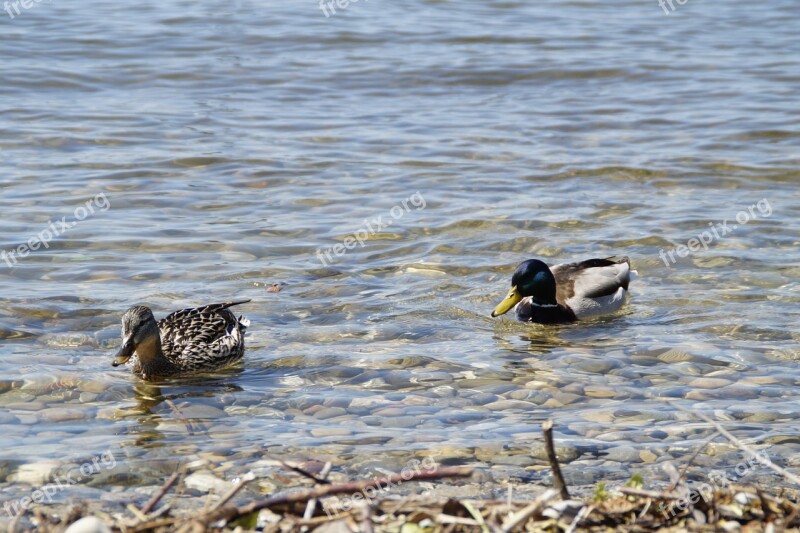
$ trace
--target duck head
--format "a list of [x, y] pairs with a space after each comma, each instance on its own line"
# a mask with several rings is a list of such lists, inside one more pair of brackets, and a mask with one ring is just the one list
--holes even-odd
[[533, 303], [540, 305], [557, 305], [556, 298], [556, 283], [555, 278], [547, 265], [541, 261], [534, 259], [522, 262], [516, 269], [511, 279], [511, 288], [504, 300], [497, 305], [491, 314], [492, 318], [503, 315], [513, 308], [525, 297], [532, 297]]
[[150, 309], [145, 306], [135, 306], [126, 311], [122, 318], [122, 345], [113, 360], [112, 366], [116, 367], [127, 362], [135, 352], [143, 361], [155, 358], [160, 351], [160, 338], [158, 325]]

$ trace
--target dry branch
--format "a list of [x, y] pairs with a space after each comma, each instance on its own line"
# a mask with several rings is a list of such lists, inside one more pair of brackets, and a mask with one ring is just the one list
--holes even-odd
[[787, 479], [800, 486], [800, 477], [792, 473], [773, 463], [767, 456], [759, 454], [753, 450], [729, 432], [716, 421], [704, 414], [698, 411], [692, 411], [674, 402], [668, 400], [666, 401], [678, 409], [685, 412], [694, 414], [706, 422], [714, 426], [717, 431], [743, 452]]
[[170, 476], [159, 490], [145, 505], [141, 510], [141, 513], [145, 515], [149, 514], [163, 497], [166, 494], [179, 478], [179, 472], [176, 471]]
[[[431, 471], [425, 471], [411, 472], [410, 475], [394, 474], [380, 478], [342, 483], [317, 486], [311, 489], [263, 499], [239, 507], [230, 505], [205, 512], [193, 520], [195, 527], [202, 526], [206, 527], [218, 521], [223, 520], [227, 523], [260, 510], [281, 505], [306, 502], [328, 496], [357, 493], [370, 488], [379, 488], [383, 486], [399, 485], [405, 482], [468, 477], [472, 475], [473, 469], [468, 467], [444, 467]], [[161, 527], [174, 526], [177, 519], [162, 519], [140, 524], [132, 530], [137, 531], [145, 531]]]
[[401, 484], [405, 482], [438, 479], [452, 477], [470, 477], [474, 469], [466, 467], [444, 467], [431, 471], [411, 472], [410, 476], [405, 478], [400, 474], [394, 474], [381, 478], [320, 486], [307, 490], [268, 498], [240, 507], [228, 506], [207, 514], [203, 519], [208, 523], [223, 520], [230, 521], [257, 511], [279, 505], [303, 502], [328, 496], [343, 494], [353, 494], [371, 488]]
[[553, 421], [549, 419], [542, 423], [542, 427], [544, 435], [545, 448], [550, 466], [553, 473], [555, 487], [559, 492], [561, 499], [566, 500], [570, 499], [568, 491], [562, 475], [554, 447], [552, 431], [553, 427]]
[[556, 497], [557, 493], [554, 489], [548, 489], [527, 506], [523, 509], [507, 518], [502, 524], [501, 529], [504, 533], [510, 532], [529, 518], [543, 509], [550, 501]]

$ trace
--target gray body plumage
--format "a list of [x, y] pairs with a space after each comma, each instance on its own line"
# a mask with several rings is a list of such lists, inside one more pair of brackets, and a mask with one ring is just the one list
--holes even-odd
[[525, 298], [515, 307], [516, 319], [527, 322], [550, 323], [571, 322], [618, 311], [624, 304], [630, 280], [635, 277], [635, 271], [631, 270], [629, 257], [623, 257], [617, 260], [613, 258], [601, 259], [592, 259], [577, 263], [568, 263], [556, 265], [549, 268], [556, 282], [556, 305], [536, 305], [529, 296]]

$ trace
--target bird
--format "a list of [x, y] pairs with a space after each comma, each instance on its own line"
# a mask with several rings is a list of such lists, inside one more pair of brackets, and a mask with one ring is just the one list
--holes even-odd
[[122, 318], [122, 345], [112, 361], [114, 367], [131, 362], [132, 372], [145, 380], [152, 381], [202, 371], [219, 369], [241, 359], [244, 353], [244, 333], [250, 322], [242, 316], [237, 317], [228, 308], [249, 302], [244, 300], [212, 304], [201, 307], [183, 309], [172, 313], [159, 321], [156, 320], [150, 308], [141, 305], [133, 306], [125, 312]]
[[576, 263], [566, 263], [549, 267], [540, 260], [530, 259], [519, 264], [512, 276], [510, 289], [507, 295], [494, 309], [490, 316], [497, 317], [516, 307], [516, 317], [518, 321], [546, 324], [569, 323], [618, 310], [624, 303], [630, 280], [635, 279], [636, 271], [631, 270], [630, 259], [626, 256], [618, 258], [591, 259]]

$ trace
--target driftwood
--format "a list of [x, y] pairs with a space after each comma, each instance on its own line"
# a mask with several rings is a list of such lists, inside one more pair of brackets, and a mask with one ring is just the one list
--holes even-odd
[[368, 489], [401, 484], [405, 482], [470, 477], [474, 469], [466, 467], [442, 467], [431, 471], [412, 471], [408, 474], [392, 474], [386, 477], [335, 484], [319, 485], [313, 488], [258, 500], [242, 506], [226, 505], [201, 513], [187, 524], [185, 518], [163, 518], [137, 524], [130, 531], [146, 531], [168, 527], [173, 528], [180, 521], [183, 525], [179, 531], [201, 531], [220, 521], [227, 523], [261, 510], [288, 504], [303, 503], [328, 496], [357, 493]]
[[207, 514], [201, 519], [209, 524], [221, 519], [228, 522], [260, 510], [284, 504], [298, 503], [333, 495], [346, 494], [354, 494], [370, 488], [378, 488], [384, 485], [394, 485], [412, 481], [432, 480], [445, 478], [468, 477], [472, 475], [474, 469], [465, 467], [443, 467], [429, 472], [425, 471], [413, 472], [408, 477], [404, 477], [400, 474], [394, 474], [381, 478], [318, 486], [311, 489], [263, 499], [240, 507], [230, 506], [224, 507]]

